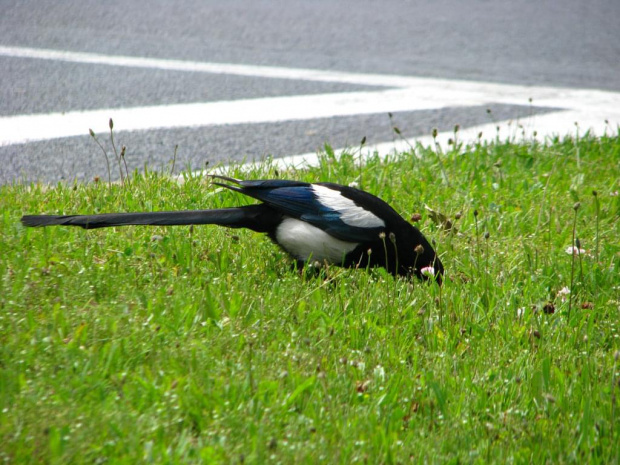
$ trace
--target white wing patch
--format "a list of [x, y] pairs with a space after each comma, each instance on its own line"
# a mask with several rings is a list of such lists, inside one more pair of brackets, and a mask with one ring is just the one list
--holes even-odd
[[289, 218], [285, 218], [277, 228], [275, 236], [279, 244], [296, 259], [306, 261], [309, 259], [316, 260], [320, 262], [326, 261], [333, 264], [341, 264], [345, 255], [355, 249], [359, 243], [346, 242], [335, 238], [318, 228], [300, 220]]
[[338, 191], [324, 186], [316, 185], [312, 185], [312, 189], [318, 200], [327, 207], [340, 213], [340, 217], [343, 222], [350, 226], [366, 228], [385, 227], [384, 221], [371, 212], [364, 209], [356, 204], [352, 200], [345, 197]]

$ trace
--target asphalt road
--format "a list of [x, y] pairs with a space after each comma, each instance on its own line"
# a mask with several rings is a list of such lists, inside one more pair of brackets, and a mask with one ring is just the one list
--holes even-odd
[[[515, 84], [620, 91], [620, 4], [617, 0], [501, 1], [308, 0], [270, 1], [120, 1], [68, 0], [64, 1], [0, 0], [0, 46], [164, 59], [426, 77]], [[354, 92], [374, 90], [368, 85], [112, 66], [0, 55], [0, 119], [39, 114], [287, 96]], [[118, 141], [128, 147], [127, 160], [131, 167], [142, 168], [146, 162], [155, 170], [168, 166], [178, 145], [176, 167], [199, 169], [208, 161], [254, 160], [314, 151], [326, 142], [336, 147], [356, 144], [365, 136], [369, 142], [389, 141], [393, 133], [386, 113], [285, 122], [130, 131], [119, 130]], [[84, 135], [0, 146], [0, 182], [27, 181], [88, 180], [105, 173], [104, 158], [84, 127]], [[426, 134], [433, 128], [475, 125], [487, 121], [486, 106], [457, 107], [395, 113], [395, 120], [406, 137]], [[525, 112], [544, 113], [548, 109], [515, 105], [494, 105], [494, 117], [517, 117]]]

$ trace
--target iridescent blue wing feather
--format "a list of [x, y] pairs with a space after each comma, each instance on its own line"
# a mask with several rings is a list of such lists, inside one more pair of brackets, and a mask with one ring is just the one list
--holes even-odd
[[353, 242], [363, 242], [376, 240], [380, 232], [384, 230], [384, 225], [382, 221], [368, 222], [357, 221], [359, 217], [370, 216], [374, 217], [371, 212], [366, 211], [352, 200], [345, 197], [338, 191], [329, 186], [313, 184], [295, 181], [277, 180], [251, 181], [240, 181], [225, 177], [225, 180], [236, 183], [239, 187], [217, 183], [217, 184], [247, 195], [263, 202], [287, 216], [301, 220], [321, 229], [336, 238], [341, 240]]

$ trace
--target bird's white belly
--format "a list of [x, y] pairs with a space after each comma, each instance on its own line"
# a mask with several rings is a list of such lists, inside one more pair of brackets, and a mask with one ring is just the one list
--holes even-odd
[[330, 263], [341, 264], [345, 255], [355, 249], [360, 244], [340, 240], [333, 237], [322, 230], [303, 221], [291, 218], [285, 218], [278, 227], [275, 234], [276, 239], [279, 244], [296, 259], [306, 261], [310, 259], [321, 262], [326, 261]]

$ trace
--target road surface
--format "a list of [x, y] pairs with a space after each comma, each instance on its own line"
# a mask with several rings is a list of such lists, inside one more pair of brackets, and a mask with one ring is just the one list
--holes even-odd
[[577, 1], [395, 1], [197, 1], [51, 1], [43, 3], [27, 0], [0, 3], [0, 182], [82, 180], [107, 176], [104, 156], [89, 134], [91, 127], [110, 151], [107, 133], [109, 117], [114, 119], [117, 144], [127, 146], [126, 159], [131, 168], [168, 169], [176, 151], [176, 171], [235, 161], [258, 161], [270, 156], [312, 161], [312, 155], [326, 143], [336, 148], [357, 146], [364, 136], [372, 149], [389, 150], [399, 147], [391, 127], [397, 125], [405, 137], [426, 140], [434, 127], [449, 134], [456, 123], [470, 137], [482, 130], [490, 138], [498, 124], [507, 137], [525, 129], [545, 135], [594, 128], [599, 132], [615, 129], [620, 120], [620, 2], [612, 0]]

